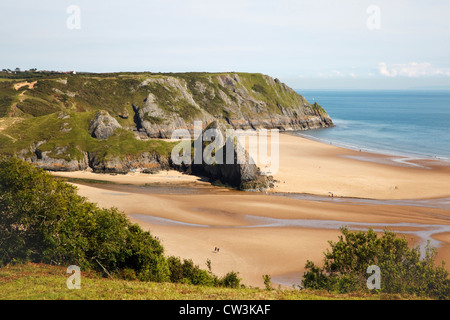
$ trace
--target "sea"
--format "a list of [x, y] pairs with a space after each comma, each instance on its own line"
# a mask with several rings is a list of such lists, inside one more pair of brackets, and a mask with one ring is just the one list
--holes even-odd
[[295, 132], [300, 136], [351, 149], [397, 156], [404, 156], [414, 158], [432, 158], [450, 161], [450, 91], [410, 90], [372, 90], [368, 91], [332, 90], [296, 90], [311, 103], [316, 102], [324, 108], [333, 120], [336, 127]]

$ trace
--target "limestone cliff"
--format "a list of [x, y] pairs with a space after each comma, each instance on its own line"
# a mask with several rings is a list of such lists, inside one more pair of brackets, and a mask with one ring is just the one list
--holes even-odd
[[[220, 182], [242, 190], [263, 190], [269, 188], [273, 179], [271, 176], [263, 175], [257, 165], [250, 159], [250, 155], [234, 136], [231, 138], [226, 136], [226, 126], [220, 122], [214, 121], [205, 128], [203, 132], [210, 131], [215, 141], [220, 136], [220, 141], [215, 149], [214, 156], [208, 162], [204, 161], [200, 164], [192, 164], [190, 167], [191, 172], [198, 175], [203, 175], [209, 177], [212, 181], [219, 180]], [[209, 144], [199, 137], [197, 145], [201, 145], [201, 153], [203, 156], [205, 149]], [[232, 148], [227, 148], [227, 144], [231, 144]], [[231, 152], [230, 156], [227, 152]], [[194, 148], [196, 143], [194, 141]]]
[[300, 95], [290, 88], [276, 79], [263, 75], [234, 74], [230, 73], [189, 78], [172, 76], [153, 79], [149, 78], [140, 84], [140, 88], [147, 88], [150, 92], [141, 105], [133, 105], [137, 128], [151, 138], [169, 138], [174, 129], [183, 128], [193, 132], [193, 120], [202, 121], [206, 125], [215, 120], [230, 124], [233, 129], [256, 129], [260, 128], [275, 129], [287, 131], [313, 129], [332, 126], [332, 121], [324, 109], [316, 104], [311, 105]]

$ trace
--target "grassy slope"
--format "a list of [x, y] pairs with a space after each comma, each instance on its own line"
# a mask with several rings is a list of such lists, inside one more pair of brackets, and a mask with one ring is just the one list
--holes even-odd
[[69, 290], [65, 284], [69, 276], [66, 272], [66, 268], [41, 264], [28, 263], [23, 265], [9, 265], [0, 269], [0, 300], [90, 300], [192, 300], [312, 300], [335, 299], [341, 300], [358, 299], [411, 299], [415, 297], [394, 295], [366, 294], [339, 295], [326, 292], [303, 291], [292, 289], [279, 289], [269, 290], [254, 288], [242, 288], [238, 289], [222, 288], [215, 288], [182, 284], [142, 282], [104, 278], [98, 274], [85, 272], [81, 272], [81, 290]]
[[[106, 140], [99, 140], [91, 137], [88, 131], [89, 123], [96, 112], [70, 112], [70, 118], [66, 119], [59, 119], [57, 114], [53, 114], [32, 118], [25, 119], [15, 124], [0, 132], [0, 154], [12, 154], [16, 151], [30, 148], [31, 142], [48, 141], [39, 147], [41, 151], [52, 151], [49, 155], [54, 158], [63, 158], [67, 160], [76, 159], [80, 160], [83, 156], [83, 151], [95, 152], [105, 156], [113, 157], [123, 155], [135, 155], [141, 152], [146, 151], [151, 153], [155, 152], [159, 154], [169, 156], [174, 143], [157, 140], [148, 140], [144, 141], [135, 139], [133, 133], [124, 129], [118, 130], [115, 135]], [[60, 154], [55, 153], [55, 147], [65, 148], [65, 151]], [[64, 128], [72, 128], [67, 132], [63, 131]]]

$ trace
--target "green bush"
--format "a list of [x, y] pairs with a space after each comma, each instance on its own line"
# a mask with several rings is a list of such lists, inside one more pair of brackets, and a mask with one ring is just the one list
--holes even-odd
[[149, 232], [145, 232], [137, 225], [130, 224], [124, 214], [115, 209], [102, 209], [77, 195], [75, 187], [53, 177], [49, 174], [21, 160], [12, 158], [0, 160], [0, 267], [13, 261], [38, 262], [61, 265], [75, 264], [86, 269], [92, 269], [108, 273], [113, 273], [125, 269], [134, 269], [138, 280], [165, 281], [169, 280], [169, 269], [160, 244]]
[[221, 286], [231, 288], [239, 288], [241, 280], [238, 276], [238, 273], [233, 271], [229, 272], [228, 272], [224, 277], [220, 279], [220, 282]]
[[450, 299], [450, 280], [448, 276], [448, 272], [444, 267], [444, 262], [439, 266], [435, 265], [436, 250], [427, 245], [426, 255], [422, 259], [419, 247], [409, 249], [406, 239], [397, 237], [394, 232], [386, 231], [380, 238], [371, 228], [366, 232], [351, 232], [346, 228], [341, 228], [342, 234], [337, 242], [330, 242], [331, 250], [327, 250], [324, 254], [324, 267], [318, 267], [312, 261], [307, 261], [302, 283], [305, 288], [320, 289], [342, 293], [358, 291], [369, 292], [367, 285], [367, 280], [370, 275], [366, 273], [368, 266], [377, 265], [381, 271], [381, 287], [378, 292], [408, 294], [443, 299]]
[[210, 271], [202, 270], [190, 260], [171, 257], [166, 258], [161, 244], [149, 233], [136, 224], [131, 224], [124, 214], [114, 208], [103, 209], [76, 194], [76, 187], [52, 176], [43, 170], [16, 158], [0, 158], [0, 267], [10, 263], [33, 262], [60, 265], [69, 265], [74, 264], [85, 270], [96, 270], [111, 276], [116, 276], [124, 279], [161, 282], [166, 281], [199, 285], [237, 287], [240, 281], [232, 271], [221, 280]]
[[191, 259], [183, 259], [182, 262], [180, 258], [171, 256], [167, 259], [170, 272], [170, 281], [176, 283], [182, 283], [198, 285], [222, 287], [235, 288], [239, 288], [241, 280], [236, 272], [233, 271], [229, 272], [221, 278], [219, 278], [211, 272], [211, 261], [208, 259], [206, 264], [208, 268], [208, 271], [199, 268], [199, 266], [194, 264]]
[[171, 256], [167, 259], [170, 272], [170, 281], [176, 283], [182, 283], [198, 285], [211, 286], [215, 286], [220, 285], [218, 278], [211, 273], [205, 270], [199, 268], [199, 266], [195, 265], [191, 259], [183, 259], [182, 262], [180, 258]]

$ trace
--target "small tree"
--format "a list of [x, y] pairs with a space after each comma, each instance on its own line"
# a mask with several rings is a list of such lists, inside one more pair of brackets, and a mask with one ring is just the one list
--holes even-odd
[[231, 271], [232, 272], [228, 272], [220, 281], [221, 286], [232, 288], [238, 288], [240, 285], [241, 280], [239, 277], [237, 272]]
[[270, 275], [266, 275], [268, 274], [262, 276], [263, 278], [264, 283], [265, 287], [265, 289], [269, 291], [273, 290], [273, 288], [271, 283], [271, 279]]
[[341, 228], [343, 235], [339, 236], [339, 241], [335, 242], [329, 241], [331, 248], [324, 253], [324, 267], [318, 267], [312, 262], [308, 260], [305, 266], [306, 271], [302, 280], [304, 288], [321, 289], [343, 293], [355, 291], [368, 291], [366, 283], [369, 275], [365, 272], [370, 265], [377, 265], [381, 271], [381, 292], [392, 293], [404, 293], [443, 299], [450, 299], [450, 281], [448, 277], [448, 272], [444, 267], [444, 262], [439, 266], [434, 265], [436, 250], [427, 245], [426, 255], [422, 260], [419, 247], [409, 249], [406, 239], [397, 237], [394, 232], [386, 231], [380, 238], [371, 228], [366, 232], [351, 232], [346, 228]]

